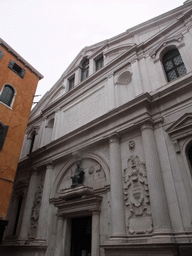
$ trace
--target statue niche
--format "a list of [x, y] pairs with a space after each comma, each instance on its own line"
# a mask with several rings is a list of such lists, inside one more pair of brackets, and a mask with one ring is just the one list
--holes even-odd
[[85, 173], [82, 168], [81, 168], [79, 163], [77, 163], [77, 167], [75, 171], [75, 174], [71, 177], [72, 181], [71, 189], [72, 188], [73, 188], [79, 185], [83, 184], [84, 175]]

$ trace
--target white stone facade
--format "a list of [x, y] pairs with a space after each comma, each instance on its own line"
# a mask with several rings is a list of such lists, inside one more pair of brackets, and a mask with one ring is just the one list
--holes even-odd
[[[192, 1], [186, 1], [182, 6], [162, 15], [130, 29], [118, 36], [83, 49], [54, 86], [40, 101], [31, 113], [21, 155], [8, 217], [9, 222], [0, 251], [1, 255], [60, 256], [88, 255], [97, 256], [134, 256], [154, 256], [158, 255], [181, 256], [192, 255], [192, 130]], [[72, 178], [78, 169], [84, 172], [83, 181], [73, 186]], [[88, 233], [82, 233], [81, 220], [87, 228], [91, 222]], [[173, 68], [169, 62], [175, 52], [180, 55], [173, 57], [176, 64]], [[74, 233], [78, 234], [80, 238], [75, 237]], [[82, 241], [78, 245], [78, 238]]]

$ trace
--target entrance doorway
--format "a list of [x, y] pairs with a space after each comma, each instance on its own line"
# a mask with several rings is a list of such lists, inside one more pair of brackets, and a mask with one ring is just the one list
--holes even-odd
[[71, 234], [71, 251], [70, 256], [87, 256], [91, 255], [91, 242], [92, 222], [92, 217], [90, 216], [86, 216], [88, 217], [84, 217], [76, 218], [72, 219]]

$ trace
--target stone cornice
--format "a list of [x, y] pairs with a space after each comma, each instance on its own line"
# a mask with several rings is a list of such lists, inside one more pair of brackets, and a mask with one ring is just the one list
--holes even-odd
[[173, 141], [173, 142], [188, 136], [192, 135], [192, 113], [186, 113], [182, 116], [170, 126], [165, 130], [169, 135]]
[[49, 200], [51, 204], [55, 204], [53, 205], [58, 208], [57, 216], [61, 216], [66, 216], [64, 217], [73, 216], [86, 215], [96, 211], [99, 212], [100, 210], [100, 204], [102, 200], [102, 196], [96, 195], [93, 190], [92, 188], [83, 185], [72, 189], [71, 188], [67, 189], [64, 189], [60, 191], [58, 198], [53, 198]]
[[[151, 96], [147, 93], [146, 93], [116, 109], [113, 110], [108, 113], [85, 125], [71, 132], [41, 148], [33, 152], [29, 155], [29, 159], [33, 158], [33, 163], [39, 160], [39, 164], [44, 165], [51, 161], [55, 162], [67, 155], [72, 154], [74, 150], [78, 150], [81, 148], [86, 147], [99, 141], [104, 140], [108, 140], [108, 137], [115, 132], [121, 133], [127, 130], [133, 129], [138, 126], [142, 119], [144, 121], [149, 119], [150, 115], [147, 110], [150, 106]], [[92, 130], [97, 131], [95, 135], [89, 138], [85, 138], [84, 142], [71, 147], [68, 145], [67, 149], [61, 148], [72, 140], [78, 141], [78, 139], [88, 135]], [[125, 121], [111, 128], [106, 129], [106, 131], [102, 132], [98, 131], [98, 128], [108, 125], [117, 119], [124, 117]], [[140, 115], [133, 117], [128, 118], [128, 113], [132, 114], [134, 108], [138, 108], [142, 109]], [[41, 156], [46, 156], [42, 161], [35, 157], [38, 155], [41, 159]], [[22, 160], [21, 160], [19, 165], [22, 164]]]
[[169, 83], [169, 84], [160, 88], [155, 92], [154, 92], [151, 94], [152, 98], [152, 103], [153, 105], [160, 104], [162, 101], [171, 96], [174, 97], [181, 93], [185, 92], [187, 90], [191, 90], [192, 72], [190, 72], [185, 75], [177, 79], [170, 82]]
[[[175, 22], [173, 22], [169, 25], [153, 36], [144, 42], [139, 45], [138, 46], [138, 51], [142, 50], [150, 46], [156, 41], [158, 41], [160, 37], [161, 38], [168, 34], [170, 32], [172, 32], [175, 27], [180, 25], [183, 24], [184, 20], [188, 18], [191, 14], [192, 16], [192, 9], [191, 9], [187, 11], [182, 15], [178, 18], [173, 21]], [[178, 39], [179, 41], [179, 38]], [[165, 40], [166, 42], [166, 39]]]
[[182, 5], [184, 6], [180, 6], [172, 10], [161, 15], [151, 19], [145, 22], [138, 25], [127, 30], [127, 33], [129, 33], [129, 35], [134, 35], [143, 31], [147, 29], [145, 28], [149, 28], [154, 27], [154, 25], [162, 23], [166, 23], [165, 22], [170, 20], [170, 16], [172, 17], [176, 17], [180, 14], [183, 15], [183, 11], [184, 12], [189, 10], [189, 7]]
[[110, 55], [115, 53], [115, 52], [128, 50], [137, 44], [131, 43], [127, 44], [119, 45], [108, 50], [104, 51], [104, 55], [107, 55], [105, 56]]

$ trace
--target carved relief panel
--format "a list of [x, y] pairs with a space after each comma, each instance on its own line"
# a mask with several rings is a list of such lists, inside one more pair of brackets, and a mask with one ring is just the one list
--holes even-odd
[[[79, 164], [84, 173], [83, 181], [83, 185], [91, 187], [94, 189], [98, 189], [103, 187], [107, 184], [106, 180], [106, 176], [104, 171], [100, 164], [94, 160], [90, 159], [83, 159], [83, 160], [79, 162]], [[58, 191], [62, 190], [60, 189], [70, 188], [72, 184], [72, 177], [74, 177], [76, 172], [77, 167], [77, 163], [74, 163], [67, 171], [64, 176], [62, 180], [59, 188]]]
[[[150, 208], [150, 202], [148, 185], [147, 178], [145, 162], [144, 164], [137, 155], [131, 155], [127, 161], [127, 168], [125, 168], [123, 172], [124, 184], [124, 196], [126, 208], [127, 227], [130, 234], [140, 234], [149, 233], [153, 231], [152, 220]], [[133, 147], [135, 147], [135, 143], [133, 141], [129, 143], [129, 148], [132, 153]]]
[[31, 214], [31, 221], [29, 230], [28, 235], [29, 238], [33, 239], [35, 238], [37, 234], [37, 230], [39, 215], [41, 203], [43, 188], [44, 178], [44, 174], [41, 174], [39, 178], [39, 184], [36, 191], [33, 203]]

